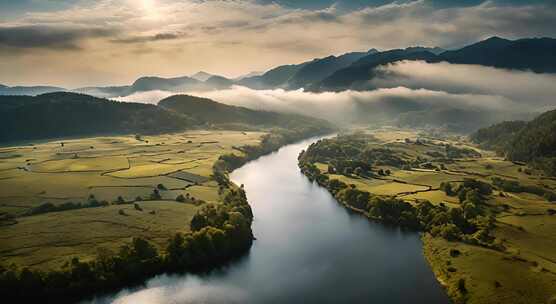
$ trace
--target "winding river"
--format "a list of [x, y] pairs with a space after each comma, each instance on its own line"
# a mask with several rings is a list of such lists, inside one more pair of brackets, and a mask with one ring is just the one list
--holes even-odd
[[299, 171], [297, 164], [297, 155], [316, 138], [283, 147], [277, 152], [249, 163], [230, 174], [235, 183], [244, 185], [255, 216], [253, 230], [257, 238], [248, 256], [208, 275], [158, 276], [148, 281], [145, 287], [133, 290], [124, 290], [115, 295], [93, 301], [92, 303], [146, 304], [171, 303], [383, 303], [449, 303], [448, 299], [429, 268], [422, 254], [419, 236], [415, 233], [408, 233], [371, 222], [359, 215], [351, 214], [333, 200], [325, 189], [309, 182]]

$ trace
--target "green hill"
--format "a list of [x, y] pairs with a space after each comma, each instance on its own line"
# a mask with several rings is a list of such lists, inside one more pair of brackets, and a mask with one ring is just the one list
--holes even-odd
[[189, 117], [162, 109], [154, 105], [118, 102], [75, 93], [49, 93], [33, 97], [29, 96], [0, 96], [0, 142], [84, 135], [123, 133], [157, 133], [181, 130], [196, 123]]
[[162, 100], [158, 104], [160, 107], [193, 117], [205, 123], [214, 124], [238, 124], [262, 127], [279, 127], [289, 129], [293, 129], [303, 127], [310, 127], [331, 128], [330, 124], [324, 120], [293, 114], [287, 114], [248, 109], [243, 107], [225, 105], [209, 99], [186, 95], [175, 95]]
[[491, 148], [506, 155], [510, 160], [527, 162], [551, 175], [556, 175], [556, 110], [552, 110], [541, 115], [529, 122], [504, 122], [487, 128], [481, 129], [472, 135], [471, 139], [475, 142], [485, 147]]

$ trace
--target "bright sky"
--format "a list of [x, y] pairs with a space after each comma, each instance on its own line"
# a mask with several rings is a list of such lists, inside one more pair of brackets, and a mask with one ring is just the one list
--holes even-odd
[[456, 47], [495, 35], [507, 38], [538, 37], [556, 37], [556, 4], [552, 1], [541, 1], [415, 0], [399, 1], [377, 0], [305, 0], [95, 0], [0, 0], [0, 83], [10, 85], [48, 84], [69, 87], [126, 84], [143, 75], [175, 76], [190, 75], [200, 70], [231, 77], [254, 71], [264, 70], [280, 64], [301, 62], [313, 58], [373, 48], [383, 49], [421, 45], [425, 46]]

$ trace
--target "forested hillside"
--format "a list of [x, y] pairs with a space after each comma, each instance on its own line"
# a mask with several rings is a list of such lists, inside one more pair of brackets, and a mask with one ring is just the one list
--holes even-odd
[[0, 96], [0, 142], [82, 135], [125, 133], [157, 133], [181, 130], [195, 124], [195, 120], [189, 117], [162, 109], [154, 105], [118, 102], [75, 93], [49, 93], [34, 97], [26, 96]]
[[312, 126], [325, 129], [332, 127], [329, 123], [323, 120], [294, 114], [286, 114], [273, 112], [254, 110], [242, 107], [233, 106], [222, 104], [212, 100], [188, 95], [175, 95], [159, 101], [159, 106], [188, 116], [194, 117], [202, 122], [210, 124], [241, 124], [253, 126], [272, 127], [279, 127], [289, 129]]
[[552, 175], [556, 175], [556, 109], [545, 113], [527, 123], [518, 121], [512, 122], [504, 122], [478, 131], [471, 136], [471, 139], [484, 147], [493, 149], [504, 154], [511, 160], [529, 162], [546, 173]]

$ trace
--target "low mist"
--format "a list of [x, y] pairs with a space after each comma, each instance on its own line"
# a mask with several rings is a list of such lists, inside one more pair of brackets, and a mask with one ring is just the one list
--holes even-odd
[[[523, 71], [512, 71], [472, 65], [459, 65], [444, 63], [429, 64], [417, 61], [405, 61], [377, 68], [377, 76], [369, 82], [370, 90], [314, 93], [302, 90], [288, 91], [282, 89], [264, 90], [256, 90], [240, 86], [234, 86], [228, 89], [209, 91], [189, 91], [183, 93], [212, 99], [222, 103], [262, 110], [295, 113], [323, 118], [340, 125], [359, 123], [365, 124], [398, 119], [400, 114], [404, 114], [404, 121], [412, 120], [411, 125], [419, 124], [419, 119], [421, 125], [466, 124], [473, 128], [504, 120], [517, 119], [529, 119], [537, 114], [555, 107], [556, 85], [556, 76], [549, 74], [539, 74]], [[164, 91], [149, 91], [118, 98], [115, 100], [149, 103], [156, 103], [160, 100], [177, 93]]]

